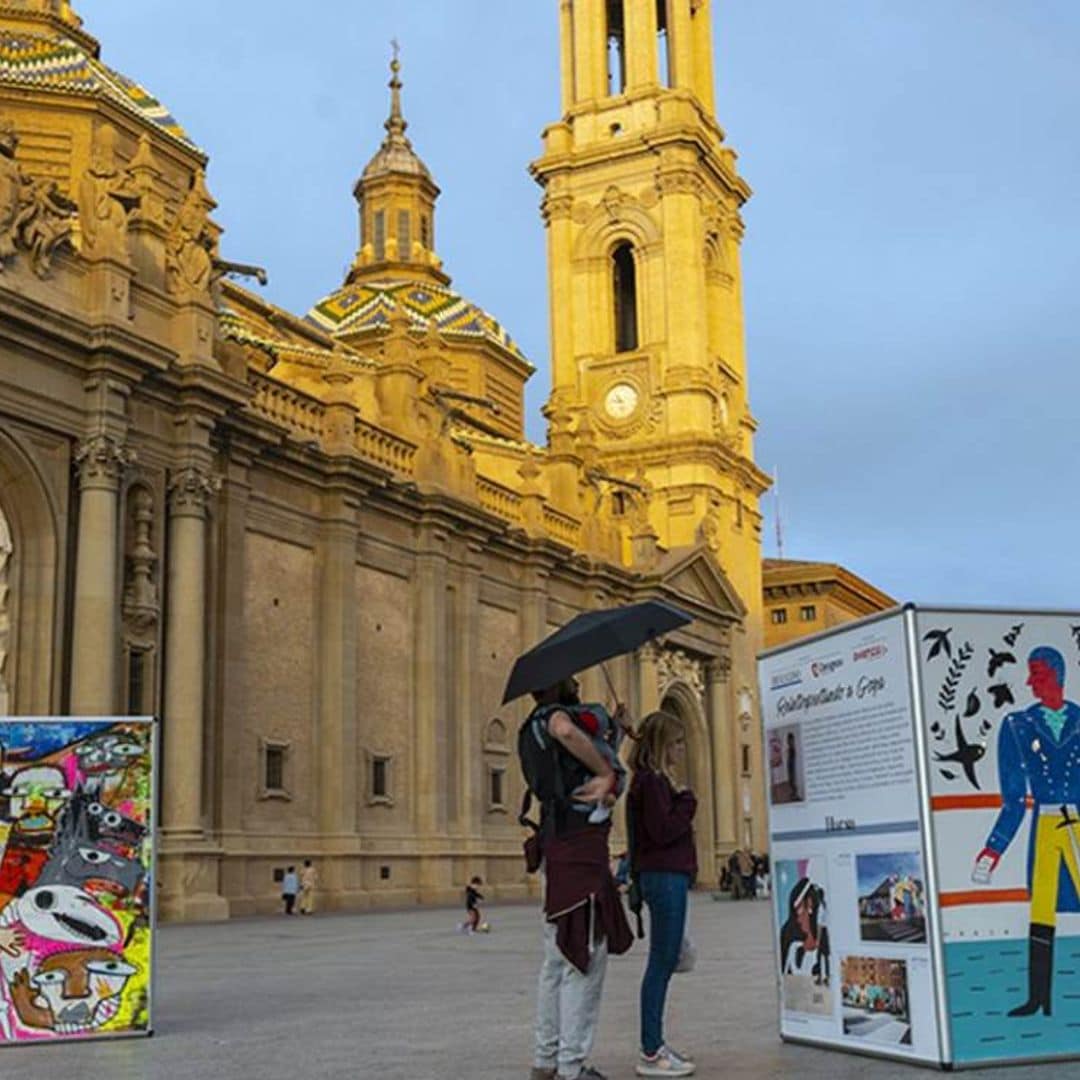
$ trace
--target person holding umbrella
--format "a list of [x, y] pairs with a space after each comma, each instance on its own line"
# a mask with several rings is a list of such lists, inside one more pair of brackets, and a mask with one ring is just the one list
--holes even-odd
[[[618, 770], [576, 720], [581, 705], [574, 674], [635, 648], [691, 620], [681, 612], [657, 601], [621, 609], [588, 612], [575, 619], [517, 660], [507, 685], [504, 704], [530, 692], [536, 705], [519, 732], [519, 754], [529, 790], [519, 820], [536, 833], [526, 846], [530, 869], [545, 866], [544, 958], [539, 978], [534, 1063], [530, 1080], [605, 1080], [597, 1068], [586, 1064], [593, 1045], [608, 955], [626, 952], [634, 940], [610, 869], [608, 840], [612, 824], [598, 815], [573, 813], [572, 803], [612, 804], [619, 782]], [[528, 810], [534, 796], [542, 806], [539, 826], [528, 820]], [[625, 709], [615, 711], [616, 721], [626, 727]], [[581, 781], [582, 766], [589, 777]]]

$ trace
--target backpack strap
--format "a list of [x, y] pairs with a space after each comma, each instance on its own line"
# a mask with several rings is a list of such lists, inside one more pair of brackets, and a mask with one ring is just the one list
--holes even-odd
[[518, 819], [519, 824], [523, 827], [531, 829], [534, 834], [540, 832], [540, 825], [528, 817], [534, 798], [532, 791], [526, 786]]

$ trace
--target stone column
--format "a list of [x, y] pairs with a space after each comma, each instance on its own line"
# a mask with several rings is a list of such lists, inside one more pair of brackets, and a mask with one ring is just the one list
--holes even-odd
[[117, 693], [120, 593], [119, 562], [119, 487], [124, 468], [133, 462], [134, 456], [116, 437], [103, 433], [91, 436], [78, 445], [75, 456], [80, 488], [73, 625], [70, 706], [73, 715], [113, 715], [118, 707]]
[[693, 34], [689, 0], [679, 0], [668, 5], [668, 35], [671, 45], [672, 86], [690, 90], [695, 89]]
[[706, 665], [706, 700], [712, 747], [715, 802], [716, 839], [719, 845], [733, 845], [737, 838], [737, 823], [736, 804], [740, 796], [738, 769], [734, 757], [734, 736], [730, 704], [729, 683], [731, 660], [729, 653], [723, 652]]
[[659, 80], [657, 7], [655, 0], [624, 0], [625, 21], [627, 76], [627, 90], [656, 85]]
[[660, 708], [661, 701], [659, 664], [660, 647], [651, 641], [638, 651], [638, 695], [639, 723], [647, 716]]
[[218, 853], [207, 849], [202, 810], [206, 667], [205, 656], [207, 505], [221, 482], [196, 464], [176, 470], [169, 483], [169, 524], [165, 686], [163, 725], [162, 817], [163, 865], [161, 900], [162, 916], [195, 921], [228, 916], [227, 902], [218, 894]]

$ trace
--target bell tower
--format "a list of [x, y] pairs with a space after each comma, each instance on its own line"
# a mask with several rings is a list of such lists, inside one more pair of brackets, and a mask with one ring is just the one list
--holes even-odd
[[647, 501], [649, 522], [668, 550], [707, 542], [752, 611], [760, 609], [760, 498], [769, 480], [754, 464], [752, 440], [756, 425], [748, 405], [740, 271], [741, 211], [751, 191], [736, 169], [736, 158], [715, 118], [711, 4], [706, 0], [560, 0], [562, 118], [544, 132], [544, 153], [531, 170], [544, 192], [542, 207], [548, 241], [553, 386], [545, 412], [552, 435], [574, 429], [595, 442], [598, 465], [605, 473], [635, 482]]

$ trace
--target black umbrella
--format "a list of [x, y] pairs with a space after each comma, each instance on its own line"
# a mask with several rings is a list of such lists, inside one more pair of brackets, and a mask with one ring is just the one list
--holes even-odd
[[624, 607], [586, 612], [578, 616], [529, 651], [518, 658], [511, 673], [503, 700], [505, 704], [531, 692], [540, 690], [613, 657], [632, 652], [654, 638], [691, 623], [693, 619], [681, 610], [660, 601], [649, 601]]

